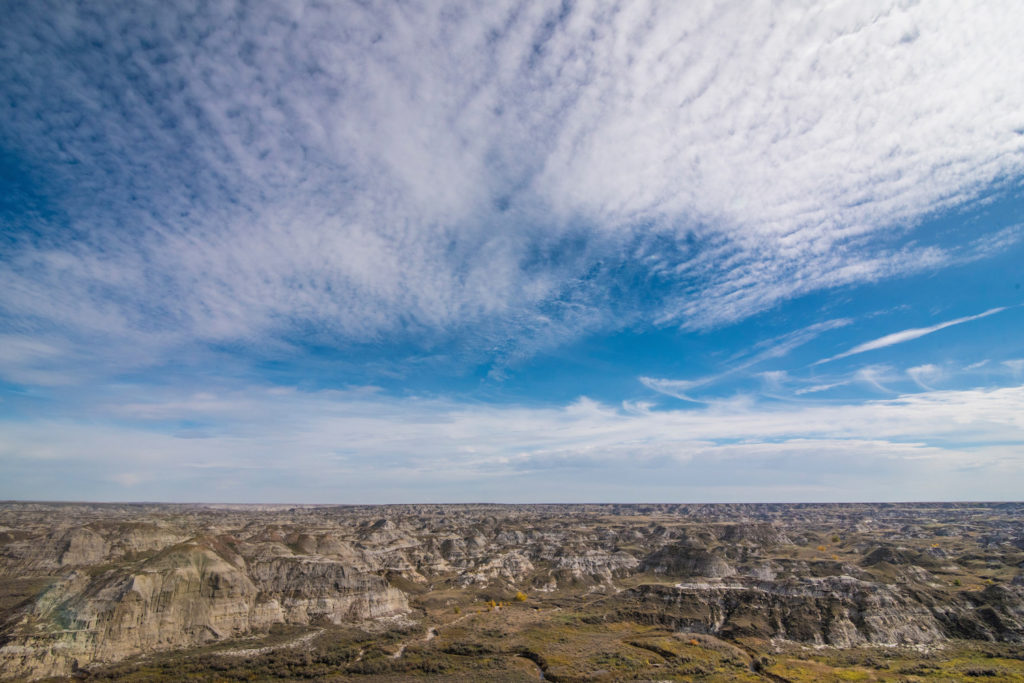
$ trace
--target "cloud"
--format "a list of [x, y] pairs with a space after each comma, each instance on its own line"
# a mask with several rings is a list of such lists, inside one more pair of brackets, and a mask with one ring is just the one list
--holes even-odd
[[[398, 399], [359, 391], [287, 392], [249, 385], [198, 396], [166, 388], [122, 387], [82, 401], [59, 417], [5, 422], [0, 434], [0, 463], [5, 473], [1, 497], [77, 497], [85, 486], [96, 496], [122, 500], [129, 485], [132, 497], [185, 500], [368, 502], [423, 500], [587, 500], [671, 495], [665, 500], [703, 500], [719, 495], [731, 477], [757, 498], [876, 499], [891, 482], [916, 481], [916, 496], [992, 498], [1021, 485], [1024, 432], [1024, 386], [964, 391], [931, 391], [850, 405], [719, 405], [682, 410], [621, 409], [585, 398], [563, 406], [484, 405], [423, 398]], [[218, 427], [199, 439], [177, 437], [178, 425], [209, 418], [212, 409], [217, 413]], [[977, 468], [969, 487], [943, 489], [967, 466]], [[795, 483], [809, 487], [800, 493], [789, 488]]]
[[784, 383], [789, 380], [789, 374], [785, 371], [767, 371], [759, 374], [767, 388], [772, 391], [776, 391], [780, 389]]
[[907, 374], [922, 388], [926, 390], [933, 390], [934, 388], [925, 382], [931, 383], [940, 378], [944, 375], [944, 371], [939, 367], [933, 364], [925, 364], [918, 366], [912, 367], [907, 370]]
[[847, 351], [828, 358], [817, 361], [814, 365], [825, 363], [874, 350], [913, 340], [946, 328], [986, 317], [1007, 310], [1007, 307], [996, 307], [976, 315], [963, 317], [937, 324], [929, 327], [909, 329], [883, 336], [874, 340], [860, 344]]
[[891, 369], [887, 366], [877, 366], [873, 365], [860, 368], [855, 372], [853, 377], [854, 381], [860, 381], [869, 385], [879, 391], [886, 393], [897, 393], [881, 383], [887, 381], [892, 375]]
[[[928, 392], [936, 391], [935, 384], [941, 381], [948, 385], [964, 386], [969, 382], [976, 382], [980, 368], [988, 368], [984, 375], [990, 380], [1011, 382], [1019, 376], [1019, 364], [1014, 361], [1004, 361], [994, 368], [988, 360], [959, 367], [942, 366], [930, 363], [906, 368], [904, 375], [885, 365], [871, 365], [858, 368], [852, 371], [829, 377], [817, 377], [807, 378], [786, 374], [787, 384], [799, 386], [793, 392], [796, 396], [827, 391], [834, 388], [851, 386], [857, 383], [863, 383], [879, 391], [890, 394], [895, 393], [894, 386], [907, 390], [923, 389]], [[907, 384], [907, 377], [914, 385]]]
[[841, 380], [836, 382], [815, 384], [811, 386], [798, 389], [793, 392], [797, 395], [801, 395], [811, 393], [816, 393], [829, 390], [837, 387], [849, 385], [852, 380]]
[[62, 373], [51, 371], [47, 368], [59, 359], [66, 362], [67, 356], [72, 350], [45, 341], [12, 334], [2, 334], [0, 338], [0, 375], [12, 381], [26, 384], [46, 386], [64, 384], [68, 377]]
[[709, 381], [701, 380], [690, 381], [684, 380], [662, 379], [646, 377], [638, 377], [639, 381], [649, 388], [659, 393], [683, 400], [700, 403], [701, 400], [690, 397], [686, 392], [694, 388], [706, 385]]
[[1024, 224], [1016, 224], [979, 238], [969, 245], [964, 258], [970, 260], [981, 259], [1002, 254], [1019, 242], [1024, 236]]
[[[797, 348], [813, 340], [825, 332], [844, 327], [852, 323], [852, 319], [840, 318], [815, 323], [805, 327], [759, 343], [751, 350], [744, 351], [734, 356], [726, 370], [717, 374], [690, 380], [662, 379], [643, 377], [638, 378], [641, 383], [655, 391], [687, 401], [703, 402], [692, 397], [690, 390], [713, 385], [725, 379], [732, 377], [762, 362], [784, 357]], [[767, 384], [777, 388], [788, 378], [784, 371], [767, 371], [760, 374]]]
[[[21, 4], [4, 15], [1, 88], [13, 106], [0, 123], [0, 140], [23, 170], [4, 219], [14, 236], [0, 260], [0, 311], [30, 344], [67, 340], [99, 368], [128, 353], [138, 365], [159, 365], [193, 345], [382, 344], [515, 359], [595, 331], [638, 323], [707, 329], [745, 318], [807, 292], [884, 279], [954, 262], [957, 247], [909, 230], [934, 213], [972, 201], [1024, 169], [1024, 61], [1014, 49], [1022, 10], [950, 1], [906, 6], [875, 2], [808, 8], [638, 3], [557, 8], [538, 3], [406, 3], [377, 6], [290, 3], [122, 6], [98, 12], [64, 3]], [[998, 233], [977, 248], [986, 255], [1017, 234]]]
[[750, 362], [742, 367], [744, 368], [764, 360], [779, 358], [786, 356], [795, 349], [815, 339], [825, 332], [846, 327], [854, 322], [849, 318], [837, 318], [816, 323], [793, 331], [774, 339], [768, 340], [757, 345], [761, 350], [754, 355]]

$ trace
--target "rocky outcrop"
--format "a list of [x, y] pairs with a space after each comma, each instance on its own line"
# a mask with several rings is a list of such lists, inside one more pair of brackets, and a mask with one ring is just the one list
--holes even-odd
[[893, 587], [859, 581], [850, 577], [830, 577], [790, 582], [738, 584], [706, 583], [685, 583], [675, 586], [647, 585], [626, 591], [619, 597], [620, 613], [634, 620], [665, 625], [675, 629], [736, 636], [755, 636], [763, 638], [782, 638], [814, 644], [849, 647], [866, 644], [895, 645], [934, 643], [944, 638], [943, 628], [927, 608]]
[[267, 629], [274, 623], [305, 624], [354, 622], [408, 612], [406, 594], [390, 586], [382, 576], [368, 574], [331, 559], [281, 556], [268, 560], [246, 559], [220, 539], [204, 538], [171, 547], [132, 567], [116, 568], [94, 574], [77, 569], [45, 592], [0, 649], [0, 661], [6, 674], [23, 677], [65, 674], [92, 661], [115, 661], [140, 652], [186, 647]]
[[78, 527], [68, 531], [60, 541], [62, 547], [58, 561], [61, 567], [97, 564], [105, 560], [108, 555], [110, 548], [103, 536], [87, 527]]
[[950, 637], [992, 641], [1006, 641], [1024, 644], [1024, 585], [1016, 581], [1008, 585], [991, 585], [980, 591], [967, 592], [963, 595], [965, 604], [937, 604], [934, 609], [937, 617], [943, 624], [946, 631]]
[[536, 569], [527, 556], [518, 551], [511, 551], [503, 554], [478, 566], [474, 571], [463, 574], [459, 582], [462, 586], [478, 583], [486, 584], [496, 580], [503, 580], [512, 585], [522, 584]]
[[769, 523], [744, 523], [742, 524], [730, 524], [720, 528], [718, 536], [721, 542], [736, 545], [752, 545], [762, 547], [768, 547], [793, 543], [789, 539], [776, 525]]
[[779, 581], [735, 580], [723, 582], [686, 581], [675, 586], [645, 585], [625, 591], [617, 597], [618, 615], [645, 623], [656, 623], [674, 628], [737, 637], [781, 638], [805, 643], [846, 648], [863, 645], [911, 645], [930, 644], [953, 638], [1016, 642], [1024, 642], [1024, 585], [992, 585], [981, 591], [953, 595], [932, 591], [919, 584], [888, 584], [860, 580], [848, 575], [819, 578], [795, 578]]
[[382, 576], [357, 571], [341, 563], [327, 559], [306, 557], [283, 557], [251, 566], [248, 573], [261, 596], [274, 596], [269, 599], [278, 605], [281, 617], [277, 620], [293, 624], [342, 623], [393, 615], [406, 611], [408, 607], [404, 593], [390, 586]]
[[89, 566], [131, 558], [154, 552], [188, 538], [187, 534], [158, 524], [141, 522], [95, 522], [90, 524], [62, 527], [51, 530], [43, 537], [17, 532], [9, 533], [5, 543], [0, 544], [0, 576], [10, 576], [55, 573], [65, 569], [82, 566]]
[[640, 567], [645, 571], [679, 577], [700, 577], [721, 578], [735, 575], [736, 571], [722, 558], [702, 548], [685, 545], [670, 545], [662, 548], [646, 557]]
[[577, 580], [585, 580], [610, 581], [616, 576], [621, 576], [632, 572], [639, 564], [636, 558], [626, 552], [610, 552], [602, 550], [585, 550], [576, 552], [568, 552], [555, 557], [555, 576]]

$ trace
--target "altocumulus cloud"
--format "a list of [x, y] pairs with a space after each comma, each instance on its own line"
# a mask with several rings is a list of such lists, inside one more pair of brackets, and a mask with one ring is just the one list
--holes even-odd
[[0, 133], [19, 180], [4, 207], [8, 235], [0, 268], [3, 314], [22, 341], [1, 359], [9, 380], [51, 382], [89, 364], [90, 372], [159, 364], [195, 344], [379, 343], [456, 344], [461, 352], [515, 356], [554, 346], [590, 331], [637, 323], [704, 329], [741, 319], [799, 294], [942, 266], [984, 248], [982, 243], [903, 239], [926, 214], [970, 201], [1024, 167], [1024, 49], [1017, 33], [1024, 20], [1021, 3], [932, 2], [908, 5], [861, 1], [823, 4], [553, 3], [226, 3], [18, 4], [5, 8], [0, 85], [7, 102]]
[[[989, 335], [973, 358], [911, 345], [966, 336], [985, 325], [1020, 325], [1015, 289], [982, 302], [903, 300], [894, 279], [916, 273], [943, 275], [1019, 248], [1024, 230], [993, 208], [1017, 193], [1024, 170], [1024, 7], [1020, 2], [679, 3], [675, 2], [105, 3], [101, 6], [40, 1], [6, 4], [0, 32], [0, 171], [6, 187], [0, 198], [0, 496], [260, 500], [375, 502], [416, 500], [871, 499], [1020, 496], [1024, 417], [1020, 349]], [[591, 339], [620, 348], [643, 336], [646, 345], [608, 373], [623, 375], [577, 389], [575, 381], [605, 371], [603, 349], [558, 363]], [[831, 297], [820, 307], [807, 295], [870, 282], [874, 298], [855, 307]], [[884, 310], [909, 312], [891, 327]], [[561, 399], [539, 389], [557, 382]]]

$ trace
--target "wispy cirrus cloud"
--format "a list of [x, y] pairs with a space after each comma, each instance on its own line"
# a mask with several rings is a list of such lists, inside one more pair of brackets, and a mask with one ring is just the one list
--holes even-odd
[[800, 395], [817, 393], [848, 385], [853, 381], [849, 379], [844, 379], [833, 382], [816, 383], [809, 386], [798, 388], [794, 390], [794, 394], [798, 396]]
[[682, 380], [646, 377], [638, 377], [639, 381], [645, 386], [659, 393], [683, 400], [700, 403], [702, 401], [689, 395], [690, 390], [706, 385], [711, 381], [711, 379], [701, 380]]
[[[756, 8], [641, 3], [554, 7], [541, 3], [342, 5], [268, 3], [259, 6], [222, 4], [187, 9], [171, 4], [90, 7], [37, 3], [14, 6], [4, 17], [0, 86], [13, 106], [0, 124], [0, 137], [26, 179], [5, 219], [14, 234], [0, 261], [1, 311], [29, 343], [69, 342], [87, 356], [132, 354], [140, 364], [160, 364], [193, 344], [395, 343], [511, 359], [593, 331], [634, 323], [707, 329], [740, 320], [801, 294], [944, 266], [962, 245], [901, 239], [923, 216], [976, 199], [996, 182], [1024, 171], [1024, 60], [1015, 31], [1021, 10], [952, 1], [905, 6], [884, 2]], [[13, 375], [61, 371], [53, 358], [10, 359]], [[985, 241], [985, 255], [1019, 238], [1018, 230]]]
[[815, 323], [788, 333], [776, 338], [767, 340], [756, 345], [757, 350], [749, 361], [740, 364], [739, 368], [744, 369], [762, 361], [784, 357], [794, 350], [812, 341], [827, 332], [847, 327], [854, 322], [852, 318], [836, 318]]
[[[783, 358], [796, 349], [812, 341], [827, 332], [846, 327], [854, 321], [848, 318], [838, 318], [815, 323], [759, 343], [751, 349], [740, 352], [731, 358], [722, 372], [690, 380], [644, 377], [637, 378], [643, 385], [659, 393], [683, 400], [700, 403], [705, 401], [693, 397], [693, 390], [711, 387], [724, 381], [734, 378], [755, 366], [764, 362]], [[770, 384], [778, 384], [788, 377], [784, 371], [767, 371], [759, 374]]]
[[966, 316], [947, 321], [928, 327], [907, 329], [897, 332], [857, 345], [845, 352], [815, 362], [814, 366], [862, 353], [879, 349], [913, 340], [947, 328], [987, 317], [1005, 311], [1008, 307], [997, 307], [972, 316]]
[[[866, 385], [876, 391], [885, 394], [893, 394], [898, 393], [891, 388], [888, 383], [899, 381], [900, 377], [895, 373], [891, 367], [883, 365], [870, 365], [859, 368], [839, 378], [829, 381], [815, 380], [808, 384], [805, 380], [802, 386], [794, 387], [793, 394], [797, 396], [820, 393], [841, 387], [845, 387], [858, 384]], [[913, 377], [914, 368], [907, 372]]]
[[786, 391], [791, 391], [794, 396], [819, 393], [843, 387], [868, 386], [882, 393], [889, 394], [921, 391], [932, 392], [938, 390], [937, 385], [952, 386], [1000, 385], [1017, 380], [1012, 360], [995, 365], [986, 360], [962, 366], [949, 364], [925, 363], [909, 367], [901, 371], [886, 365], [869, 365], [833, 375], [807, 377], [788, 373], [781, 373], [784, 380], [775, 395], [776, 398], [785, 397]]
[[929, 390], [935, 390], [930, 384], [939, 379], [944, 375], [944, 371], [935, 364], [925, 364], [907, 369], [907, 373], [922, 389]]

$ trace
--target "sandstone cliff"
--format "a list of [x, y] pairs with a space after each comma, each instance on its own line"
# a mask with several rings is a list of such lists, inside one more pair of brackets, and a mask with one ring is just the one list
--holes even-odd
[[91, 564], [103, 561], [111, 550], [96, 533], [70, 533], [71, 542], [57, 559], [62, 566], [70, 565], [69, 554], [76, 559], [73, 569], [50, 586], [6, 633], [0, 652], [0, 662], [5, 675], [24, 677], [63, 674], [94, 661], [115, 661], [132, 654], [192, 646], [264, 630], [277, 623], [296, 624], [343, 623], [396, 615], [409, 611], [406, 596], [383, 577], [332, 558], [316, 555], [299, 555], [263, 544], [237, 544], [226, 538], [200, 537], [167, 547], [142, 560], [111, 565]]

